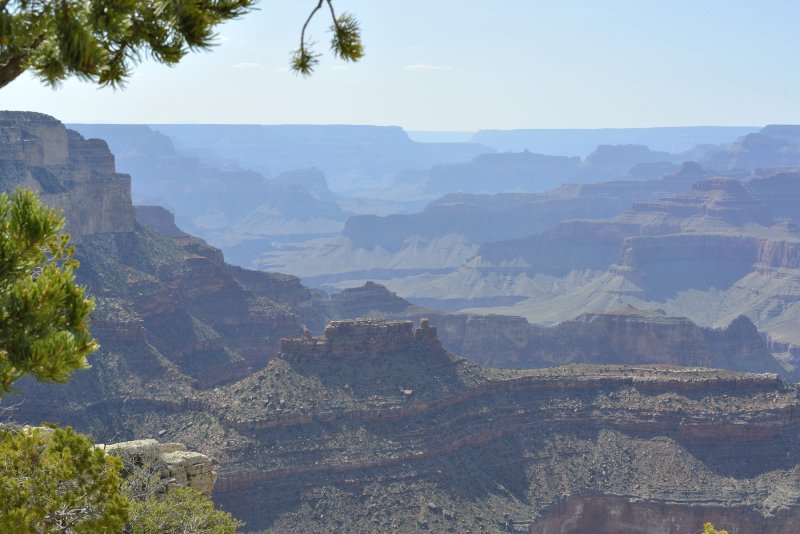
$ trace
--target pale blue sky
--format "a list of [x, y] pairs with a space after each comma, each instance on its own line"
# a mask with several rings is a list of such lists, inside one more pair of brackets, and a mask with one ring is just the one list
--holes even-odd
[[[474, 130], [488, 128], [575, 128], [692, 125], [761, 125], [769, 123], [800, 123], [800, 2], [771, 0], [615, 0], [459, 0], [335, 0], [337, 10], [354, 12], [362, 22], [367, 56], [357, 65], [343, 65], [326, 53], [313, 78], [298, 78], [287, 71], [289, 52], [297, 46], [300, 28], [314, 0], [262, 0], [259, 11], [221, 28], [221, 44], [211, 52], [191, 55], [175, 69], [149, 63], [140, 66], [124, 91], [114, 91], [71, 80], [56, 92], [25, 76], [0, 91], [0, 108], [42, 111], [67, 122], [202, 123], [317, 123], [392, 124], [415, 130]], [[327, 20], [320, 16], [311, 33], [323, 50], [329, 39]]]

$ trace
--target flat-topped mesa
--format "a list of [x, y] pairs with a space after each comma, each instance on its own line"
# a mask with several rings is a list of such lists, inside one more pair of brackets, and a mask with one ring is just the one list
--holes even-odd
[[130, 176], [116, 172], [114, 158], [104, 141], [97, 139], [85, 139], [78, 133], [67, 129], [57, 120], [46, 115], [36, 113], [0, 111], [0, 191], [14, 191], [18, 186], [38, 191], [44, 204], [63, 210], [67, 223], [66, 231], [70, 233], [75, 243], [80, 243], [84, 236], [105, 233], [132, 232], [134, 225], [134, 211], [132, 206]]
[[427, 319], [422, 319], [419, 326], [415, 330], [411, 321], [390, 321], [366, 319], [332, 321], [327, 325], [323, 336], [313, 337], [307, 332], [303, 338], [281, 339], [281, 357], [289, 361], [297, 361], [314, 358], [329, 357], [337, 358], [360, 357], [366, 356], [375, 357], [390, 353], [434, 348], [441, 349], [435, 326], [431, 327]]

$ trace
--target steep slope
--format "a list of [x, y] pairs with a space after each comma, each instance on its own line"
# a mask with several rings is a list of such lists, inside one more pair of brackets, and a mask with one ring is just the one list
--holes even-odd
[[[95, 330], [102, 347], [96, 367], [59, 392], [60, 397], [120, 399], [143, 388], [156, 395], [161, 388], [166, 398], [191, 386], [203, 387], [240, 378], [263, 366], [276, 353], [281, 338], [302, 333], [302, 320], [323, 322], [312, 308], [310, 293], [292, 277], [236, 270], [225, 264], [220, 251], [176, 229], [171, 214], [158, 207], [140, 208], [137, 215], [161, 232], [137, 222], [131, 201], [130, 176], [115, 173], [114, 158], [102, 140], [87, 140], [50, 117], [36, 114], [3, 112], [0, 116], [0, 180], [5, 191], [20, 186], [38, 190], [46, 203], [63, 208], [81, 266], [77, 276], [96, 300]], [[258, 293], [246, 289], [236, 277], [261, 280]], [[36, 397], [27, 403], [30, 410], [35, 412]]]

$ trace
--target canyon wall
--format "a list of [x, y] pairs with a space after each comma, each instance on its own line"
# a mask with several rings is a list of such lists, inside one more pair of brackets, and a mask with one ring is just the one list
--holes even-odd
[[10, 190], [16, 187], [25, 187], [38, 191], [46, 204], [63, 210], [67, 221], [67, 231], [71, 233], [74, 242], [81, 242], [85, 236], [108, 233], [133, 231], [134, 215], [130, 193], [130, 176], [115, 172], [114, 158], [104, 141], [96, 139], [87, 140], [75, 132], [68, 130], [58, 121], [45, 115], [19, 112], [1, 112], [0, 117], [0, 189]]

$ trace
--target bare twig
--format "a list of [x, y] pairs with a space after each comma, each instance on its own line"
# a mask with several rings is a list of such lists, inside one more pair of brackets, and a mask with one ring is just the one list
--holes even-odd
[[302, 28], [301, 35], [300, 45], [300, 49], [301, 53], [305, 53], [305, 35], [307, 27], [315, 15], [321, 8], [323, 4], [324, 0], [319, 0], [318, 4], [312, 11], [309, 15]]

